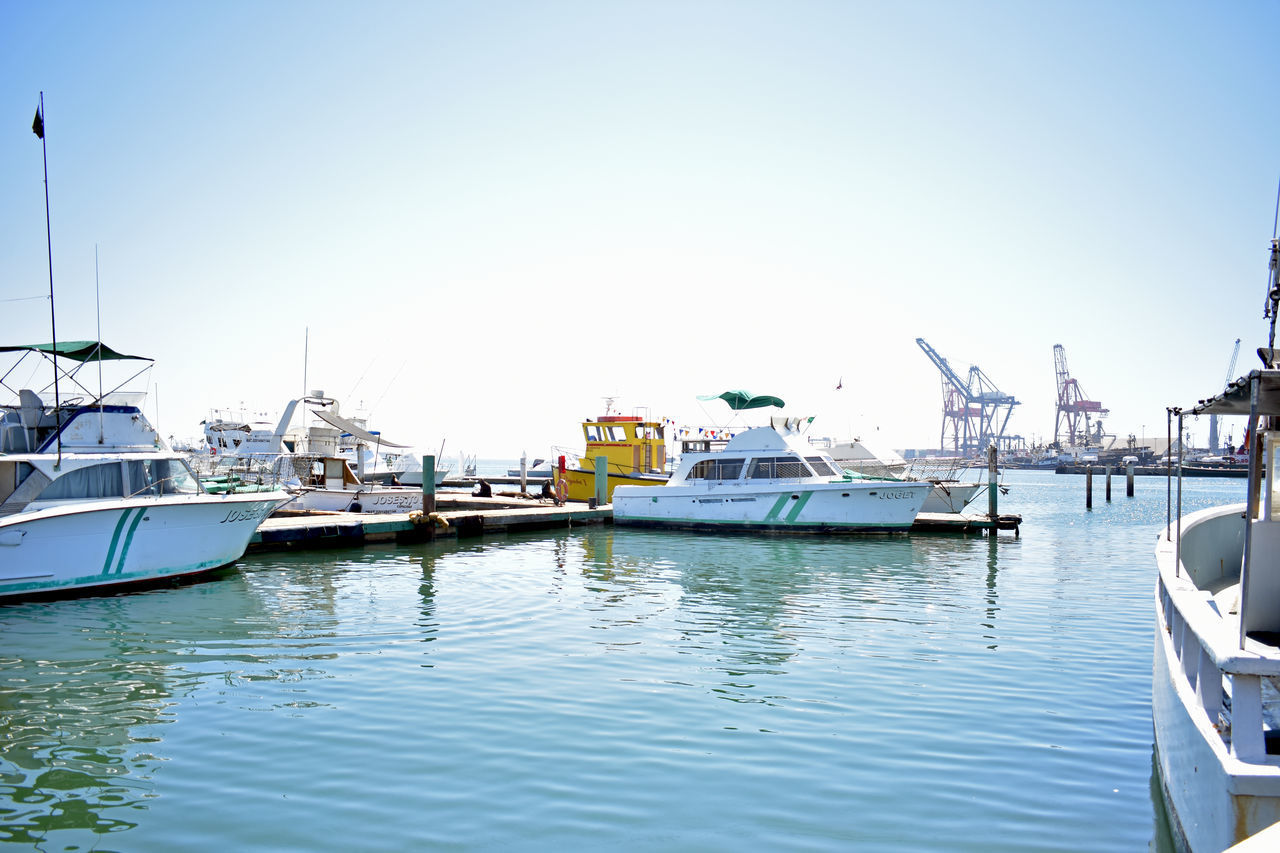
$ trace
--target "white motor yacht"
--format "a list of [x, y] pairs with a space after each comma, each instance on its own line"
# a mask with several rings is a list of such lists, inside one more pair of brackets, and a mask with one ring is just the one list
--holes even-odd
[[616, 486], [612, 497], [615, 524], [700, 529], [733, 529], [778, 532], [839, 532], [904, 531], [909, 529], [934, 486], [928, 482], [865, 480], [843, 472], [829, 454], [810, 445], [799, 429], [809, 420], [773, 418], [770, 426], [753, 428], [734, 435], [722, 447], [704, 452], [682, 452], [679, 466], [664, 486]]

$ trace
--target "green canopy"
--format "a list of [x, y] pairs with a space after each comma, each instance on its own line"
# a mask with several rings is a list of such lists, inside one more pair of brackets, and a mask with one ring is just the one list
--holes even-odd
[[55, 344], [40, 344], [13, 346], [0, 346], [0, 352], [13, 352], [30, 351], [67, 358], [81, 362], [101, 360], [154, 360], [150, 358], [119, 353], [96, 341], [65, 341]]
[[719, 399], [724, 400], [734, 411], [774, 406], [782, 409], [785, 405], [784, 401], [777, 397], [768, 395], [753, 395], [744, 390], [730, 390], [717, 395], [699, 395], [697, 399], [707, 401]]

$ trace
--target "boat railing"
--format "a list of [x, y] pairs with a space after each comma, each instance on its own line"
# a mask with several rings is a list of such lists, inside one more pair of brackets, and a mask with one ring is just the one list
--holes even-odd
[[[1267, 722], [1264, 717], [1264, 695], [1275, 691], [1274, 679], [1280, 679], [1280, 665], [1274, 656], [1274, 649], [1251, 637], [1242, 649], [1230, 615], [1238, 588], [1230, 582], [1238, 580], [1239, 566], [1230, 567], [1224, 559], [1218, 568], [1198, 565], [1194, 549], [1183, 546], [1181, 566], [1173, 566], [1179, 554], [1171, 535], [1162, 534], [1157, 554], [1160, 567], [1157, 590], [1159, 613], [1171, 652], [1170, 667], [1177, 666], [1181, 674], [1179, 693], [1192, 694], [1207, 723], [1220, 733], [1222, 748], [1243, 763], [1280, 765], [1280, 756], [1268, 756], [1266, 740]], [[1198, 526], [1197, 532], [1229, 546], [1237, 528], [1243, 528], [1244, 505], [1202, 511], [1182, 519], [1184, 537]]]

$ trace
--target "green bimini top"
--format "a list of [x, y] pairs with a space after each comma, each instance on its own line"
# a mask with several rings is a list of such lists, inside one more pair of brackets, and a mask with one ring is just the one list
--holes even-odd
[[781, 408], [785, 406], [784, 401], [776, 396], [766, 395], [753, 395], [744, 390], [730, 390], [717, 395], [699, 395], [697, 399], [707, 401], [718, 399], [724, 400], [734, 411], [767, 407], [771, 406]]
[[12, 346], [0, 346], [0, 352], [22, 352], [26, 351], [37, 352], [47, 355], [67, 358], [80, 362], [103, 360], [142, 360], [153, 361], [152, 358], [118, 353], [97, 341], [64, 341], [56, 344], [49, 343]]

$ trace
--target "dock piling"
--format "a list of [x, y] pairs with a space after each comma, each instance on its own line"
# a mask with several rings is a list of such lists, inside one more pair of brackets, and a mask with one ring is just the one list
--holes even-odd
[[1092, 509], [1093, 473], [1092, 466], [1087, 466], [1085, 472], [1085, 479], [1086, 509]]
[[423, 514], [429, 514], [436, 511], [435, 474], [436, 467], [434, 455], [424, 455], [422, 461]]
[[1131, 460], [1127, 465], [1126, 478], [1126, 496], [1131, 498], [1134, 497], [1134, 464]]
[[608, 459], [604, 456], [596, 456], [594, 459], [595, 483], [594, 493], [597, 506], [602, 506], [608, 503], [608, 489], [607, 485], [608, 479], [607, 469]]
[[[997, 479], [997, 447], [993, 444], [988, 447], [988, 474], [989, 518], [993, 521], [998, 518], [997, 503], [997, 494], [998, 490]], [[991, 534], [994, 535], [994, 527]]]
[[1105, 465], [1105, 501], [1109, 503], [1111, 500], [1112, 472], [1112, 465]]

